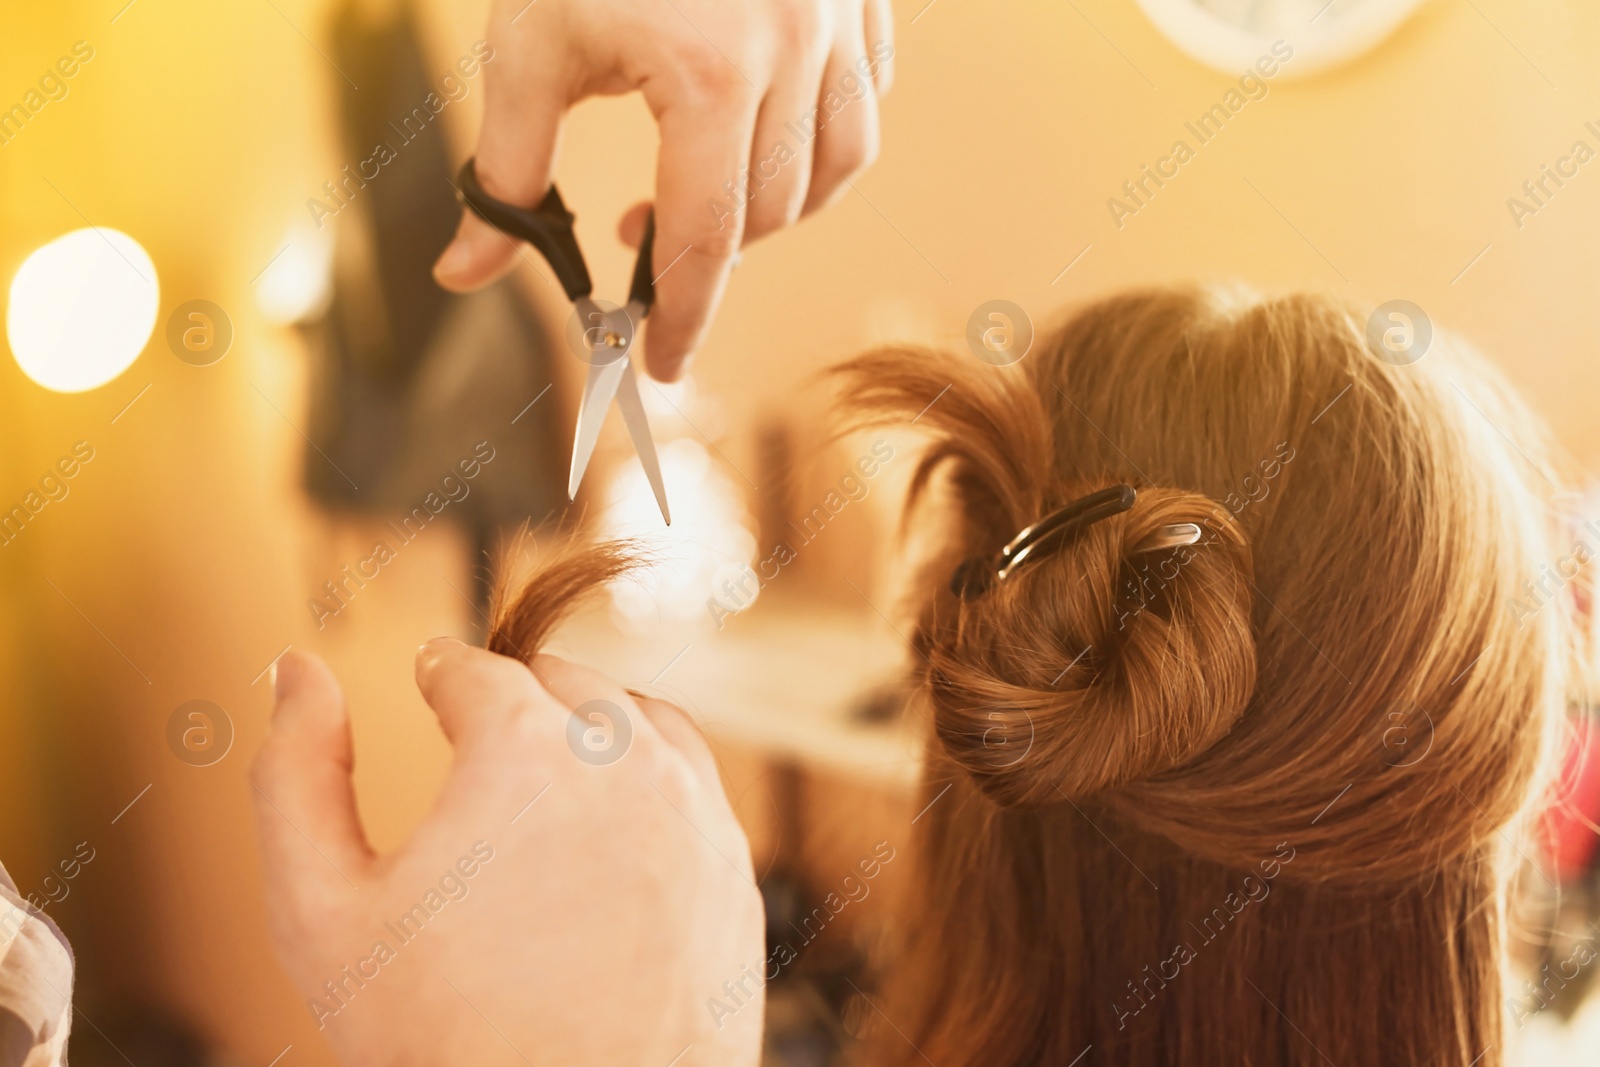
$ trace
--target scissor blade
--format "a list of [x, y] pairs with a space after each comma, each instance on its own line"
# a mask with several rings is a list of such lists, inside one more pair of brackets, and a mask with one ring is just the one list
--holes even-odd
[[620, 358], [608, 363], [590, 365], [578, 416], [569, 477], [569, 499], [574, 499], [591, 458], [608, 409], [622, 379], [628, 369], [628, 359]]
[[670, 526], [671, 520], [656, 449], [639, 393], [636, 375], [632, 369], [630, 360], [628, 370], [623, 376], [616, 393], [617, 404], [651, 486], [666, 525]]

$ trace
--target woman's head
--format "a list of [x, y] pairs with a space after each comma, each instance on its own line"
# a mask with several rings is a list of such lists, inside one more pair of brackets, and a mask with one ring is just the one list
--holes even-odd
[[[1265, 301], [1232, 291], [1156, 290], [1117, 297], [1086, 308], [1011, 368], [902, 349], [877, 351], [841, 368], [842, 398], [861, 424], [916, 420], [933, 435], [908, 521], [951, 531], [921, 584], [917, 674], [933, 729], [923, 803], [943, 794], [925, 819], [921, 915], [890, 991], [937, 1064], [1035, 1062], [1094, 1043], [1112, 1062], [1371, 1062], [1370, 1043], [1388, 1036], [1383, 1062], [1467, 1062], [1499, 1039], [1499, 909], [1513, 860], [1510, 830], [1538, 781], [1562, 700], [1561, 603], [1526, 611], [1524, 583], [1555, 557], [1546, 515], [1553, 486], [1530, 421], [1485, 366], [1440, 341], [1421, 363], [1395, 366], [1371, 350], [1348, 309], [1305, 295]], [[965, 599], [946, 587], [961, 560], [992, 557], [1017, 531], [1071, 500], [1120, 482], [1138, 488], [1137, 503]], [[1184, 521], [1203, 528], [1199, 544], [1156, 552], [1135, 551], [1159, 527]]]

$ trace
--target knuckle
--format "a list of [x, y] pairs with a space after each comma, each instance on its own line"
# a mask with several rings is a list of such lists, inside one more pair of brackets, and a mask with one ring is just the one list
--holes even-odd
[[661, 794], [682, 810], [695, 801], [699, 792], [698, 780], [686, 760], [674, 753], [666, 752], [654, 752], [644, 757], [649, 761], [644, 771]]
[[719, 261], [731, 259], [737, 252], [743, 239], [743, 227], [729, 225], [721, 227], [703, 227], [695, 235], [689, 254], [698, 256], [704, 259]]
[[825, 185], [838, 184], [861, 173], [875, 162], [879, 149], [879, 138], [876, 129], [868, 128], [844, 139], [829, 152], [827, 160], [819, 163], [820, 177], [816, 180]]
[[760, 206], [752, 206], [750, 216], [743, 236], [745, 241], [751, 241], [793, 225], [798, 219], [802, 202], [791, 198], [783, 200], [772, 200]]
[[815, 54], [824, 51], [832, 30], [822, 7], [813, 0], [778, 0], [773, 9], [773, 28], [780, 44], [786, 47], [800, 46], [804, 53]]
[[726, 101], [735, 99], [751, 91], [744, 70], [751, 63], [743, 49], [734, 51], [720, 50], [709, 41], [696, 35], [679, 41], [672, 50], [673, 61], [686, 95], [697, 101]]
[[525, 754], [537, 752], [546, 745], [551, 711], [530, 701], [520, 703], [511, 710], [503, 725], [503, 737], [497, 739], [496, 744], [505, 744], [513, 751]]

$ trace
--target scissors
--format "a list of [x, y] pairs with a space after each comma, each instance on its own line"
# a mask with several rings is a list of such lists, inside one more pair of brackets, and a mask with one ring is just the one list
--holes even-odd
[[654, 298], [652, 257], [655, 229], [653, 210], [647, 220], [632, 278], [627, 306], [606, 311], [592, 298], [592, 281], [573, 230], [574, 215], [568, 210], [554, 184], [537, 207], [530, 209], [509, 205], [486, 194], [477, 178], [474, 159], [468, 158], [460, 173], [457, 186], [460, 201], [480, 218], [507, 236], [532, 244], [548, 262], [576, 310], [586, 353], [579, 353], [589, 367], [577, 421], [568, 485], [569, 499], [574, 499], [584, 476], [611, 402], [615, 399], [667, 526], [671, 521], [657, 453], [640, 396], [631, 354], [638, 329], [651, 309]]

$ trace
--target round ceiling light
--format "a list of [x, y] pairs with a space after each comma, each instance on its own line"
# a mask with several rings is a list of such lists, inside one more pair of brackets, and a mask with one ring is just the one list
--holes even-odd
[[1281, 64], [1282, 76], [1293, 78], [1307, 76], [1351, 60], [1382, 43], [1419, 5], [1422, 0], [1137, 0], [1141, 9], [1162, 34], [1190, 57], [1221, 72], [1236, 75], [1254, 65], [1262, 57], [1275, 55], [1272, 45], [1280, 42], [1292, 48], [1293, 61]]

